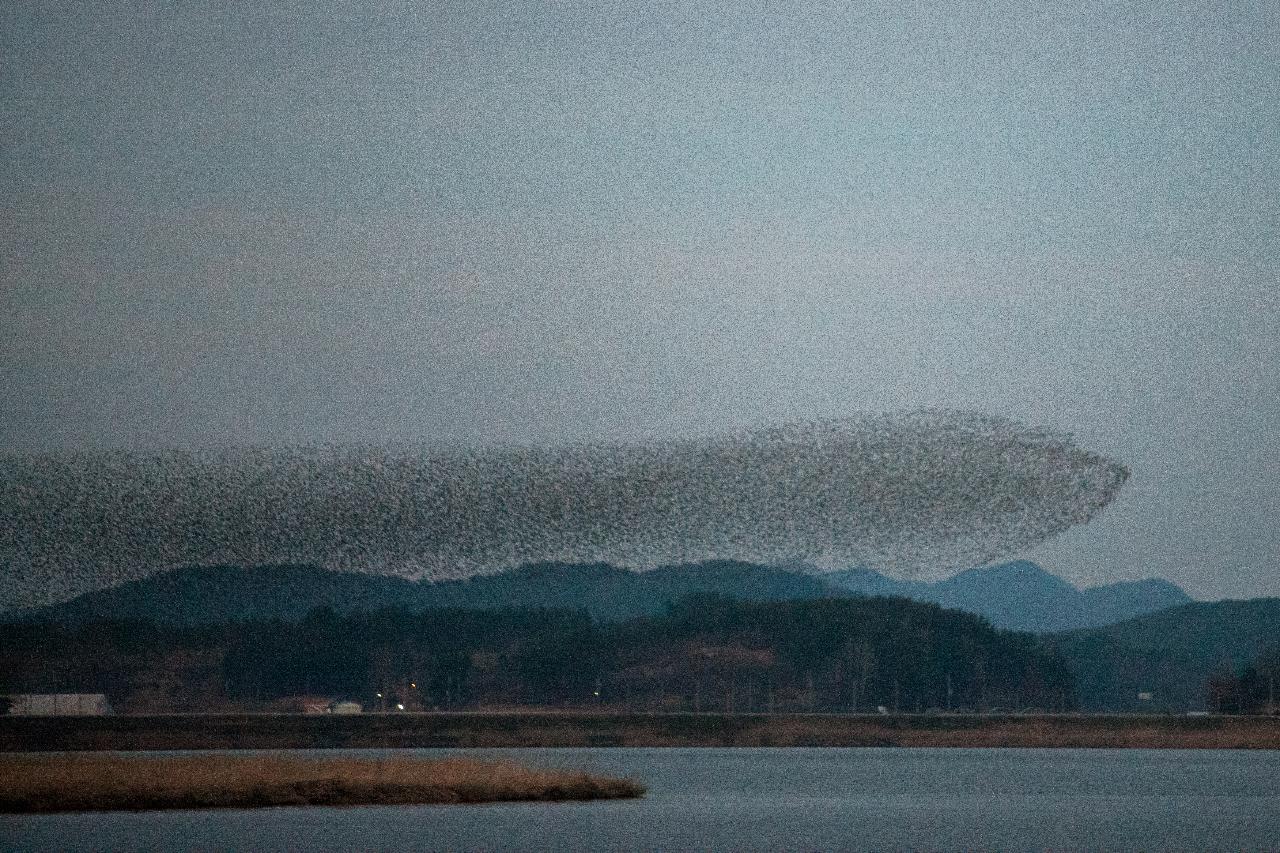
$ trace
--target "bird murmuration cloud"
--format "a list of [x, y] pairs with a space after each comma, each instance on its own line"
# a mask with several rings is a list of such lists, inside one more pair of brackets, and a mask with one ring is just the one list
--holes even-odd
[[638, 568], [721, 558], [776, 564], [802, 561], [822, 569], [864, 565], [905, 573], [924, 568], [974, 565], [1029, 548], [1075, 525], [1086, 523], [1111, 501], [1130, 475], [1123, 465], [1076, 446], [1071, 437], [972, 412], [925, 411], [799, 423], [660, 443], [444, 450], [339, 446], [142, 454], [110, 452], [0, 458], [0, 564], [31, 583], [73, 594], [181, 565], [299, 563], [416, 577], [451, 578], [498, 571], [532, 561], [605, 561]]

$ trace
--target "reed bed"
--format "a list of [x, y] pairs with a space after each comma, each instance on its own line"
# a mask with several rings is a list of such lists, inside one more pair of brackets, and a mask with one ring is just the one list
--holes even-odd
[[0, 755], [0, 812], [23, 813], [70, 811], [229, 808], [315, 805], [430, 804], [611, 799], [644, 796], [645, 786], [631, 780], [600, 777], [574, 771], [536, 769], [505, 761], [482, 761], [459, 758], [432, 760], [405, 758], [308, 758], [268, 755], [125, 756], [117, 754]]

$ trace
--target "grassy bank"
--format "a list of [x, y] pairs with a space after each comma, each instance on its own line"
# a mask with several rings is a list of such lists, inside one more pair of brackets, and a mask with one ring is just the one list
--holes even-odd
[[420, 804], [609, 799], [642, 796], [645, 790], [639, 783], [567, 771], [534, 769], [507, 762], [483, 762], [466, 759], [428, 760], [404, 758], [374, 759], [206, 755], [171, 757], [84, 753], [71, 755], [0, 755], [0, 812], [21, 813], [71, 811], [320, 805]]
[[532, 712], [333, 715], [192, 715], [89, 717], [0, 717], [0, 751], [30, 751], [451, 747], [704, 746], [855, 746], [1243, 748], [1280, 749], [1280, 718], [1226, 717], [1039, 715], [982, 716], [948, 715], [861, 716], [830, 714], [665, 714]]

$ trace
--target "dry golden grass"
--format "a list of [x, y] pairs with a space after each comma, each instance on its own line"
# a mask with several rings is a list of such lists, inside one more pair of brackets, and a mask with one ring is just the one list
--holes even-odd
[[640, 797], [646, 789], [634, 781], [591, 776], [581, 772], [527, 768], [511, 762], [489, 762], [458, 758], [439, 760], [404, 758], [370, 759], [206, 754], [187, 757], [84, 754], [0, 756], [0, 812], [31, 812], [313, 805], [468, 803], [526, 800], [556, 801]]

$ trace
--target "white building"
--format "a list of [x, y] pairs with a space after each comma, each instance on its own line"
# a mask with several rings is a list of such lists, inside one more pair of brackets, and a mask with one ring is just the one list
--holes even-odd
[[88, 694], [62, 693], [58, 694], [18, 694], [5, 697], [9, 704], [8, 714], [26, 716], [94, 716], [111, 714], [112, 711], [105, 695], [100, 693]]
[[351, 701], [336, 701], [329, 705], [328, 712], [334, 714], [358, 714], [362, 713], [362, 706], [358, 703]]

